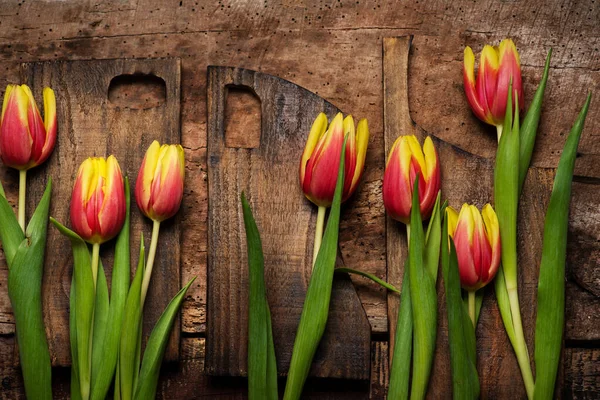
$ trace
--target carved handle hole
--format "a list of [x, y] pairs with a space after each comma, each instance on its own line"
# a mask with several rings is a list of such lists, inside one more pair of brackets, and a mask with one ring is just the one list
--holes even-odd
[[249, 88], [237, 86], [227, 86], [227, 90], [225, 114], [224, 126], [225, 132], [225, 146], [232, 148], [258, 148], [260, 145], [261, 127], [261, 103], [259, 98]]
[[155, 108], [160, 106], [166, 102], [166, 84], [163, 79], [154, 75], [140, 74], [125, 74], [114, 77], [111, 81], [108, 90], [108, 99], [114, 106], [119, 107], [140, 110]]

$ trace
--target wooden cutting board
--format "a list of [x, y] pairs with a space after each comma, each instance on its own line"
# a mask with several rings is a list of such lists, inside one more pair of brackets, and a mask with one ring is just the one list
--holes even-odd
[[[276, 77], [248, 70], [225, 67], [209, 67], [207, 95], [208, 113], [208, 148], [209, 226], [207, 338], [206, 345], [206, 372], [212, 375], [242, 376], [247, 374], [248, 277], [245, 233], [240, 202], [240, 193], [244, 191], [251, 204], [261, 235], [265, 259], [265, 278], [271, 314], [279, 373], [283, 375], [288, 369], [297, 328], [310, 276], [316, 209], [304, 196], [299, 185], [298, 169], [301, 156], [312, 122], [319, 112], [324, 111], [330, 119], [338, 110], [331, 104], [299, 86]], [[336, 274], [326, 331], [313, 363], [311, 376], [357, 379], [369, 379], [370, 345], [370, 326], [350, 279]], [[261, 132], [260, 143], [252, 148], [228, 147], [224, 123], [227, 95], [231, 87], [245, 89], [255, 94], [260, 101]]]
[[[140, 233], [144, 233], [148, 250], [152, 223], [140, 213], [135, 202], [133, 190], [141, 162], [147, 148], [155, 139], [162, 143], [180, 143], [180, 59], [154, 59], [122, 60], [63, 61], [22, 64], [21, 80], [31, 87], [39, 106], [43, 109], [42, 88], [47, 85], [55, 90], [57, 101], [58, 135], [54, 152], [46, 164], [28, 172], [27, 214], [29, 218], [41, 197], [48, 175], [53, 181], [53, 188], [50, 215], [70, 227], [69, 212], [71, 193], [79, 166], [87, 157], [116, 155], [124, 175], [128, 176], [132, 187], [131, 208], [131, 250], [132, 276], [137, 265]], [[49, 229], [43, 283], [44, 316], [52, 363], [57, 366], [70, 366], [69, 333], [69, 294], [73, 263], [70, 243], [50, 224]], [[180, 288], [180, 220], [182, 211], [175, 218], [162, 224], [156, 261], [144, 313], [144, 334], [145, 340], [167, 304]], [[180, 328], [179, 320], [175, 325], [165, 357], [168, 361], [178, 359]], [[114, 240], [101, 246], [101, 256], [110, 286]]]
[[[541, 254], [544, 218], [554, 178], [554, 169], [530, 168], [519, 205], [518, 247], [519, 257], [519, 296], [525, 335], [531, 359], [533, 359], [533, 341], [535, 326], [537, 277]], [[504, 329], [493, 291], [493, 283], [486, 287], [484, 301], [476, 333], [477, 339], [477, 362], [482, 398], [527, 398], [516, 358]], [[464, 202], [473, 203], [480, 207], [489, 202], [493, 205], [493, 181], [494, 161], [475, 156], [432, 136], [440, 159], [442, 187], [442, 199], [448, 199], [451, 206], [458, 210]], [[405, 36], [394, 38], [384, 38], [383, 45], [385, 150], [387, 154], [398, 135], [416, 134], [421, 143], [428, 134], [411, 120], [409, 109], [408, 94], [408, 75], [409, 55], [412, 37]], [[438, 327], [436, 353], [429, 387], [428, 398], [451, 398], [452, 388], [444, 289], [440, 271], [438, 278]], [[386, 222], [388, 282], [401, 287], [407, 250], [405, 226], [388, 217]], [[388, 311], [390, 336], [393, 340], [395, 334], [399, 299], [396, 294], [388, 294]], [[560, 364], [557, 394], [561, 392], [563, 372]], [[490, 127], [489, 134], [495, 134], [495, 130]], [[481, 134], [479, 131], [464, 134]], [[390, 345], [390, 361], [393, 349]], [[466, 101], [465, 97], [456, 101]]]

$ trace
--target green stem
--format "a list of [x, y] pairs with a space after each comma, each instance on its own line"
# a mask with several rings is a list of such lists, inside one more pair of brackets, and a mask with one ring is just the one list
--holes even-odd
[[96, 288], [97, 276], [98, 272], [99, 258], [99, 254], [100, 244], [96, 243], [94, 245], [93, 243], [92, 254], [92, 274], [94, 286], [94, 291]]
[[519, 306], [518, 293], [516, 286], [506, 288], [508, 292], [512, 318], [515, 335], [515, 351], [517, 359], [522, 375], [526, 390], [528, 399], [533, 399], [534, 389], [534, 383], [527, 346], [524, 336]]
[[503, 130], [503, 125], [498, 125], [496, 126], [497, 132], [497, 138], [499, 144], [501, 137]]
[[143, 308], [151, 276], [156, 253], [159, 234], [160, 226], [160, 221], [154, 221], [153, 224], [151, 243], [149, 251], [147, 263], [145, 268], [144, 273], [142, 284], [141, 297], [141, 307]]
[[411, 230], [410, 223], [408, 223], [406, 224], [407, 238], [407, 247], [410, 243], [410, 236]]
[[319, 250], [321, 245], [323, 234], [324, 223], [325, 221], [326, 207], [322, 206], [319, 206], [315, 231], [314, 243], [313, 254], [313, 261], [312, 266], [314, 267]]
[[18, 213], [18, 220], [19, 224], [25, 233], [25, 220], [26, 186], [26, 178], [27, 170], [19, 170], [19, 190]]
[[476, 314], [475, 291], [468, 291], [468, 305], [469, 315], [474, 327], [476, 326]]
[[[92, 273], [94, 288], [94, 293], [96, 293], [97, 276], [98, 272], [99, 260], [99, 254], [100, 244], [94, 243], [92, 249]], [[92, 311], [92, 317], [91, 319], [92, 323], [90, 328], [89, 343], [89, 348], [88, 352], [89, 356], [88, 361], [88, 372], [87, 376], [90, 377], [92, 368], [92, 354], [93, 344], [94, 324], [93, 322], [95, 318], [95, 307], [96, 295], [94, 295], [94, 307]], [[89, 399], [90, 394], [91, 382], [87, 381], [81, 384], [82, 390], [82, 396], [83, 400]]]

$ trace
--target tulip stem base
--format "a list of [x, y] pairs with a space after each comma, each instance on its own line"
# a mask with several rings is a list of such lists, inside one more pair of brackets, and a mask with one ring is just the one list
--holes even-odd
[[522, 324], [517, 290], [516, 286], [508, 289], [509, 301], [511, 310], [511, 314], [515, 333], [515, 351], [517, 359], [522, 375], [526, 390], [528, 399], [533, 399], [534, 389], [534, 382], [527, 345], [525, 341]]
[[318, 208], [317, 220], [316, 224], [314, 242], [312, 267], [314, 267], [321, 244], [323, 235], [324, 223], [325, 221], [326, 207], [320, 205]]
[[496, 126], [497, 132], [497, 140], [499, 144], [502, 135], [503, 129], [503, 125], [498, 125]]
[[468, 291], [468, 306], [469, 316], [472, 322], [474, 327], [476, 327], [476, 303], [475, 298], [476, 292], [474, 291]]
[[26, 182], [27, 170], [19, 170], [19, 189], [18, 212], [18, 221], [21, 228], [25, 233], [25, 214], [26, 205], [25, 207], [26, 199]]
[[92, 274], [94, 286], [94, 289], [96, 289], [97, 277], [98, 273], [99, 259], [99, 254], [100, 244], [96, 243], [94, 243], [92, 249]]
[[153, 226], [151, 242], [149, 251], [148, 258], [145, 269], [142, 283], [141, 298], [141, 308], [143, 308], [151, 276], [156, 253], [160, 228], [160, 221], [153, 221]]

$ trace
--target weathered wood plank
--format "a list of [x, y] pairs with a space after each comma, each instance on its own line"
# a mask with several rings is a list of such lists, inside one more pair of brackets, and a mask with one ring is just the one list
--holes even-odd
[[[239, 196], [243, 190], [251, 204], [260, 231], [265, 259], [265, 283], [271, 311], [274, 340], [279, 372], [285, 373], [289, 366], [296, 332], [312, 268], [312, 240], [316, 218], [315, 207], [303, 196], [298, 181], [298, 163], [314, 118], [322, 110], [332, 117], [339, 110], [310, 92], [282, 79], [248, 70], [225, 67], [209, 67], [208, 108], [209, 238], [208, 279], [207, 372], [212, 375], [244, 376], [247, 368], [248, 280], [246, 242]], [[343, 275], [336, 275], [333, 286], [328, 324], [313, 363], [312, 376], [369, 380], [370, 327], [350, 279]], [[225, 131], [225, 109], [229, 87], [244, 88], [257, 96], [261, 104], [261, 130], [258, 142], [241, 141], [242, 147], [231, 147], [236, 141]]]

